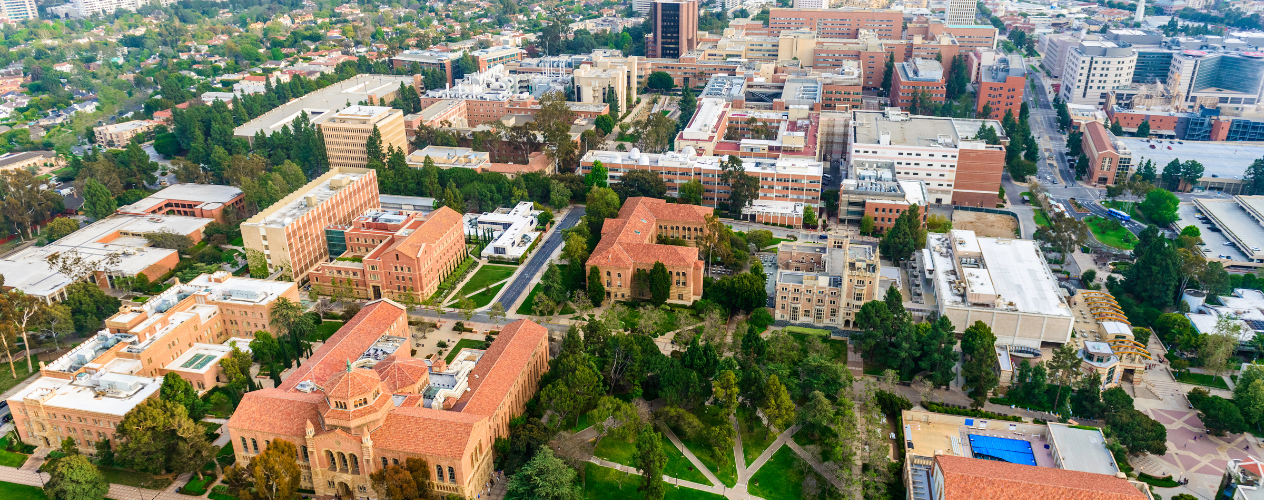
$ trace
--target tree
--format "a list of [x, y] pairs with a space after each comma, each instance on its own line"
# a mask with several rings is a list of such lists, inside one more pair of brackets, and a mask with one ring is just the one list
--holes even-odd
[[737, 155], [730, 155], [727, 159], [721, 162], [721, 181], [730, 188], [728, 201], [729, 213], [736, 215], [741, 214], [742, 210], [758, 197], [759, 186], [759, 179], [746, 173], [744, 163]]
[[177, 403], [185, 407], [189, 418], [198, 422], [205, 414], [204, 403], [198, 396], [197, 392], [189, 382], [174, 372], [169, 372], [164, 376], [160, 391], [160, 397], [164, 400]]
[[945, 387], [950, 384], [954, 376], [953, 370], [958, 358], [954, 351], [957, 341], [954, 331], [954, 327], [946, 316], [941, 316], [932, 322], [918, 341], [918, 351], [920, 355], [920, 369], [930, 372], [930, 381], [936, 386]]
[[1071, 253], [1085, 243], [1088, 239], [1089, 229], [1085, 223], [1072, 217], [1054, 217], [1050, 222], [1049, 226], [1037, 229], [1037, 238], [1046, 242], [1063, 254]]
[[1243, 326], [1239, 321], [1227, 315], [1217, 316], [1215, 329], [1207, 337], [1199, 351], [1199, 356], [1207, 373], [1215, 377], [1219, 377], [1230, 369], [1229, 362], [1239, 343], [1239, 339], [1243, 337]]
[[635, 467], [642, 471], [642, 481], [637, 490], [643, 492], [645, 500], [660, 500], [664, 497], [666, 488], [662, 478], [667, 459], [662, 447], [662, 439], [659, 433], [650, 426], [644, 426], [637, 436], [634, 463]]
[[965, 379], [965, 385], [971, 389], [969, 394], [973, 401], [972, 407], [980, 408], [985, 403], [989, 392], [999, 385], [998, 375], [992, 369], [996, 361], [995, 344], [996, 338], [989, 326], [981, 321], [977, 321], [963, 332], [961, 343], [962, 351], [968, 358], [962, 369], [962, 373]]
[[921, 220], [919, 206], [915, 204], [900, 214], [891, 228], [884, 235], [879, 244], [881, 253], [896, 261], [902, 261], [908, 259], [915, 250], [924, 247], [925, 243], [926, 232]]
[[864, 215], [862, 218], [859, 226], [859, 230], [862, 235], [869, 236], [873, 234], [875, 230], [875, 223], [874, 218], [870, 215]]
[[551, 448], [541, 445], [537, 454], [511, 477], [507, 489], [509, 498], [540, 500], [578, 500], [582, 498], [582, 493], [576, 482], [577, 472], [555, 456]]
[[1102, 380], [1099, 373], [1093, 372], [1089, 377], [1082, 380], [1080, 386], [1072, 396], [1071, 401], [1072, 409], [1077, 416], [1094, 419], [1099, 418], [1103, 415], [1104, 406], [1101, 400], [1101, 388]]
[[667, 189], [666, 184], [658, 172], [647, 170], [633, 170], [624, 173], [618, 184], [613, 188], [623, 201], [631, 197], [645, 197], [663, 199], [666, 195]]
[[1076, 353], [1076, 349], [1069, 343], [1054, 349], [1052, 358], [1047, 364], [1047, 371], [1058, 386], [1053, 408], [1062, 409], [1061, 394], [1062, 388], [1073, 383], [1073, 377], [1080, 373], [1079, 369], [1081, 362]]
[[1255, 195], [1264, 194], [1264, 157], [1254, 161], [1246, 170], [1243, 177], [1246, 182], [1246, 191]]
[[1165, 165], [1160, 176], [1162, 186], [1166, 189], [1177, 189], [1181, 178], [1182, 166], [1179, 159], [1174, 159]]
[[83, 194], [84, 203], [82, 208], [86, 214], [96, 220], [100, 220], [114, 214], [117, 208], [115, 200], [108, 189], [95, 179], [88, 179], [82, 192]]
[[1167, 430], [1165, 426], [1138, 410], [1128, 409], [1107, 416], [1107, 423], [1112, 431], [1112, 437], [1127, 449], [1128, 453], [1135, 455], [1147, 452], [1156, 455], [1166, 455]]
[[683, 204], [698, 205], [702, 204], [703, 186], [698, 180], [691, 180], [680, 185], [678, 191], [678, 202]]
[[1146, 119], [1138, 126], [1135, 135], [1137, 137], [1149, 137], [1151, 130], [1150, 123], [1148, 119]]
[[589, 270], [587, 285], [587, 296], [594, 306], [600, 306], [606, 295], [605, 289], [602, 280], [601, 272], [597, 266], [591, 266]]
[[614, 118], [607, 114], [608, 115], [601, 115], [596, 118], [594, 124], [597, 130], [604, 136], [611, 134], [616, 124], [616, 122]]
[[294, 443], [281, 439], [274, 439], [268, 443], [262, 453], [252, 457], [247, 465], [235, 465], [225, 472], [225, 482], [230, 485], [230, 494], [242, 500], [286, 500], [294, 498], [302, 479], [301, 469], [297, 462], [298, 451]]
[[816, 208], [810, 205], [805, 204], [803, 214], [803, 224], [808, 227], [816, 227], [818, 223], [816, 215]]
[[779, 380], [775, 374], [770, 374], [764, 386], [765, 400], [764, 398], [762, 409], [771, 427], [780, 430], [786, 430], [795, 420], [795, 407], [793, 401], [785, 387]]
[[1204, 172], [1204, 167], [1200, 162], [1193, 160], [1188, 160], [1181, 163], [1180, 180], [1186, 185], [1191, 187], [1195, 186], [1202, 177]]
[[1180, 201], [1175, 195], [1164, 189], [1155, 189], [1146, 194], [1145, 199], [1138, 208], [1148, 216], [1154, 223], [1164, 226], [1171, 224], [1177, 220], [1177, 211]]
[[662, 91], [666, 91], [671, 89], [676, 85], [670, 74], [662, 71], [654, 71], [647, 77], [646, 85], [649, 89]]
[[76, 453], [55, 460], [49, 473], [49, 479], [44, 488], [45, 496], [51, 500], [97, 500], [105, 497], [109, 489], [109, 484], [99, 469], [84, 456]]
[[214, 450], [205, 435], [204, 428], [188, 417], [187, 409], [182, 404], [157, 398], [150, 398], [128, 412], [118, 423], [115, 433], [117, 460], [125, 467], [152, 474], [181, 473], [199, 471], [204, 464], [213, 458]]
[[295, 353], [296, 359], [299, 353], [303, 351], [301, 347], [305, 341], [299, 334], [303, 328], [299, 325], [303, 317], [303, 308], [300, 303], [292, 301], [282, 296], [276, 300], [269, 309], [270, 317], [270, 324], [279, 336], [285, 334], [289, 336], [292, 350], [290, 352]]
[[73, 219], [66, 217], [58, 217], [48, 224], [45, 228], [46, 234], [50, 242], [58, 240], [78, 230], [79, 226], [78, 222]]
[[890, 95], [891, 86], [893, 82], [894, 60], [894, 52], [888, 54], [887, 60], [884, 66], [882, 81], [880, 85], [880, 90], [886, 95]]
[[672, 275], [661, 262], [656, 262], [649, 274], [649, 287], [652, 303], [656, 305], [662, 305], [669, 298], [672, 284]]
[[1115, 119], [1109, 127], [1112, 134], [1118, 136], [1123, 136], [1123, 129], [1118, 120], [1119, 119]]
[[1218, 396], [1210, 395], [1206, 389], [1198, 387], [1189, 391], [1187, 395], [1190, 402], [1199, 413], [1199, 418], [1210, 433], [1217, 436], [1223, 436], [1226, 432], [1235, 434], [1244, 432], [1246, 428], [1246, 422], [1243, 418], [1237, 406], [1231, 401]]
[[738, 401], [738, 395], [739, 391], [737, 378], [735, 374], [732, 370], [725, 370], [720, 372], [716, 379], [712, 381], [713, 394], [718, 405], [725, 409], [727, 414], [731, 414], [736, 408]]
[[1104, 407], [1104, 413], [1107, 415], [1134, 408], [1133, 399], [1122, 387], [1116, 386], [1102, 392], [1102, 400]]
[[406, 469], [400, 465], [391, 465], [370, 474], [372, 486], [382, 500], [410, 500], [419, 498], [416, 489], [416, 483]]
[[551, 419], [550, 424], [556, 428], [569, 422], [583, 411], [591, 407], [590, 404], [601, 394], [602, 386], [600, 374], [586, 355], [567, 355], [556, 361], [557, 378], [540, 392], [539, 398], [542, 405], [557, 414], [556, 419]]

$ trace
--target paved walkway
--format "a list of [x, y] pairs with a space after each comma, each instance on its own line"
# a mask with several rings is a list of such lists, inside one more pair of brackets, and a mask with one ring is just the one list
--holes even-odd
[[680, 450], [696, 469], [704, 475], [712, 485], [723, 486], [722, 482], [704, 465], [700, 461], [693, 452], [688, 449], [679, 439], [670, 428], [664, 427], [665, 433], [671, 442]]
[[[198, 497], [176, 493], [176, 489], [185, 482], [177, 479], [172, 486], [163, 491], [146, 489], [115, 484], [111, 484], [107, 497], [116, 500], [190, 500]], [[39, 487], [41, 487], [49, 478], [47, 473], [37, 473], [34, 468], [29, 469], [25, 468], [34, 461], [37, 465], [42, 462], [42, 458], [38, 460], [33, 457], [21, 469], [10, 467], [0, 467], [0, 481]]]

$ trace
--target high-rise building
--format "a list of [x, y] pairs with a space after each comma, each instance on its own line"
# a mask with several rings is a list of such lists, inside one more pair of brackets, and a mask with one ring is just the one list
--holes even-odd
[[1062, 75], [1061, 96], [1064, 102], [1075, 104], [1104, 105], [1111, 90], [1127, 86], [1131, 84], [1137, 61], [1136, 51], [1128, 47], [1121, 47], [1113, 42], [1098, 40], [1084, 40], [1068, 51]]
[[990, 107], [991, 116], [980, 116], [984, 118], [1001, 119], [1008, 110], [1015, 116], [1019, 116], [1026, 85], [1026, 67], [1021, 56], [1014, 54], [1000, 58], [993, 64], [981, 66], [976, 111], [981, 111], [985, 105]]
[[384, 153], [390, 145], [407, 152], [408, 143], [404, 128], [403, 111], [383, 106], [362, 106], [358, 105], [347, 108], [320, 122], [319, 126], [323, 134], [331, 168], [365, 168], [368, 160], [366, 144], [375, 127], [381, 135], [381, 148]]
[[815, 31], [820, 38], [843, 39], [859, 39], [861, 30], [871, 31], [880, 39], [898, 40], [902, 38], [904, 18], [902, 11], [887, 9], [861, 9], [855, 8], [833, 9], [796, 9], [774, 8], [770, 10], [768, 25], [769, 34], [778, 35], [783, 31], [805, 29]]
[[1259, 57], [1259, 52], [1231, 53], [1220, 53], [1198, 50], [1186, 50], [1172, 55], [1167, 79], [1168, 87], [1177, 103], [1195, 110], [1199, 103], [1213, 108], [1219, 104], [1244, 105], [1255, 105], [1264, 100], [1264, 58]]
[[1145, 0], [1139, 0], [1136, 7], [1136, 12], [1134, 18], [1134, 23], [1140, 23], [1144, 21], [1145, 15]]
[[946, 12], [946, 24], [951, 25], [975, 25], [977, 4], [974, 0], [949, 0]]
[[652, 3], [650, 16], [654, 31], [651, 38], [647, 40], [647, 56], [653, 58], [678, 58], [695, 49], [698, 42], [698, 2], [694, 0], [659, 0]]
[[34, 0], [4, 0], [0, 5], [0, 19], [11, 21], [18, 21], [38, 18], [38, 12]]

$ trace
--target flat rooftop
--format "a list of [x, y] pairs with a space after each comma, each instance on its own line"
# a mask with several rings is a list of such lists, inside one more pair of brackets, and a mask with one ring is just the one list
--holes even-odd
[[169, 200], [175, 200], [206, 204], [218, 203], [222, 205], [230, 202], [242, 194], [242, 190], [234, 186], [186, 183], [180, 183], [168, 187], [130, 205], [119, 207], [119, 212], [144, 212]]
[[303, 97], [292, 100], [236, 128], [233, 133], [239, 137], [253, 138], [256, 133], [262, 131], [268, 136], [298, 118], [302, 112], [307, 112], [309, 119], [316, 123], [317, 119], [331, 115], [367, 99], [370, 94], [382, 97], [399, 89], [400, 84], [411, 85], [413, 80], [411, 76], [373, 75], [359, 75], [310, 93]]
[[1093, 430], [1074, 428], [1063, 424], [1051, 422], [1048, 426], [1050, 439], [1055, 445], [1061, 460], [1061, 469], [1110, 475], [1115, 475], [1118, 471], [1116, 463], [1111, 452], [1106, 448], [1104, 436], [1100, 430]]
[[904, 428], [906, 452], [926, 457], [932, 457], [939, 453], [950, 456], [976, 457], [970, 443], [970, 435], [988, 438], [1029, 442], [1036, 467], [1056, 468], [1053, 458], [1044, 447], [1047, 443], [1048, 427], [1041, 425], [983, 419], [935, 413], [915, 409], [902, 411], [902, 424]]
[[[597, 150], [591, 150], [583, 156], [582, 162], [600, 161], [604, 164], [634, 164], [654, 166], [688, 167], [719, 170], [722, 158], [718, 156], [698, 156], [675, 152], [670, 152], [659, 154]], [[764, 173], [779, 173], [813, 175], [821, 175], [824, 171], [823, 162], [809, 160], [788, 159], [742, 158], [743, 164], [749, 174]]]
[[[960, 249], [954, 247], [948, 234], [928, 233], [927, 246], [934, 261], [935, 292], [939, 301], [951, 306], [1006, 310], [1058, 316], [1071, 316], [1070, 310], [1061, 297], [1057, 280], [1053, 276], [1034, 241], [980, 237], [974, 237], [972, 231], [953, 230], [954, 235], [970, 234], [963, 239], [971, 243], [966, 247], [976, 248], [981, 257], [978, 263], [969, 267], [963, 266], [958, 262]], [[964, 295], [955, 291], [955, 285], [969, 281], [974, 293], [996, 294], [996, 304], [969, 303]], [[959, 268], [966, 276], [958, 275]]]
[[1264, 214], [1264, 196], [1239, 196], [1232, 199], [1194, 199], [1195, 206], [1214, 222], [1216, 227], [1221, 229], [1235, 248], [1252, 260], [1264, 258], [1264, 226], [1251, 213]]
[[877, 145], [884, 141], [888, 144], [900, 146], [937, 147], [951, 148], [958, 147], [962, 140], [971, 140], [985, 123], [997, 131], [998, 136], [1004, 138], [1004, 130], [998, 120], [960, 119], [923, 116], [909, 116], [904, 113], [905, 119], [890, 119], [884, 112], [872, 111], [854, 111], [853, 116], [853, 128], [855, 132], [855, 144], [860, 145]]
[[97, 398], [98, 384], [90, 377], [84, 380], [69, 381], [64, 379], [48, 377], [40, 377], [26, 387], [18, 391], [10, 400], [20, 400], [30, 398], [42, 399], [45, 407], [85, 410], [120, 417], [125, 415], [135, 407], [158, 392], [161, 387], [161, 379], [134, 377], [112, 373], [104, 373], [103, 377], [107, 376], [126, 377], [133, 380], [140, 388], [127, 392], [106, 393], [103, 397]]
[[[242, 224], [260, 225], [272, 227], [284, 227], [334, 196], [342, 187], [333, 185], [341, 182], [352, 183], [366, 175], [367, 171], [360, 169], [351, 169], [343, 168], [330, 177], [315, 185], [310, 184], [303, 190], [288, 195], [289, 201], [284, 200], [248, 220]], [[310, 205], [307, 197], [314, 197]]]
[[[1152, 160], [1160, 170], [1174, 159], [1187, 160], [1196, 160], [1204, 165], [1204, 177], [1217, 176], [1223, 178], [1241, 178], [1250, 164], [1256, 159], [1264, 157], [1264, 144], [1258, 143], [1230, 142], [1212, 142], [1180, 141], [1184, 144], [1170, 144], [1165, 141], [1161, 143], [1146, 143], [1144, 139], [1129, 137], [1120, 137], [1119, 141], [1127, 145], [1133, 154], [1133, 165], [1138, 165], [1145, 159]], [[1155, 149], [1148, 148], [1152, 144], [1157, 144]]]
[[72, 283], [69, 278], [51, 268], [46, 261], [47, 256], [59, 253], [75, 252], [88, 261], [98, 261], [112, 254], [119, 254], [119, 263], [112, 271], [131, 276], [144, 271], [152, 265], [178, 252], [176, 250], [153, 247], [143, 235], [152, 232], [171, 232], [179, 234], [188, 234], [209, 224], [213, 219], [171, 215], [144, 215], [118, 214], [100, 220], [43, 247], [30, 247], [0, 260], [0, 275], [4, 276], [6, 286], [17, 288], [28, 294], [45, 297]]

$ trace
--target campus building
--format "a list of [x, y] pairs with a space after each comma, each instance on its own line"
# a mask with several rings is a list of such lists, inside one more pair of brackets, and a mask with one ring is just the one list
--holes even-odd
[[5, 287], [16, 289], [50, 302], [65, 300], [67, 287], [74, 283], [72, 279], [50, 266], [46, 258], [56, 255], [82, 259], [92, 264], [118, 260], [107, 269], [91, 272], [85, 279], [105, 290], [116, 289], [115, 279], [123, 277], [131, 278], [143, 273], [148, 279], [157, 279], [176, 267], [179, 261], [179, 251], [155, 246], [145, 237], [151, 233], [171, 233], [188, 237], [195, 244], [202, 240], [202, 231], [214, 219], [174, 215], [145, 215], [117, 214], [95, 222], [44, 246], [32, 246], [0, 259], [0, 275], [4, 276]]
[[947, 234], [930, 233], [927, 238], [926, 248], [915, 256], [918, 273], [911, 273], [921, 290], [933, 291], [938, 313], [948, 318], [960, 333], [977, 321], [987, 324], [996, 336], [998, 345], [1039, 348], [1042, 342], [1067, 343], [1076, 320], [1061, 294], [1061, 290], [1036, 242], [1029, 240], [977, 237], [972, 230], [952, 230]]
[[[520, 88], [525, 76], [509, 74], [504, 65], [496, 65], [483, 72], [468, 74], [454, 85], [447, 88], [426, 90], [420, 97], [421, 111], [420, 123], [432, 126], [467, 128], [504, 123], [505, 119], [534, 117], [542, 107], [536, 95]], [[567, 107], [580, 119], [593, 119], [608, 112], [609, 106], [605, 103], [566, 102]], [[550, 86], [546, 90], [555, 88]]]
[[924, 224], [929, 214], [925, 184], [919, 180], [898, 180], [894, 161], [856, 161], [847, 166], [847, 175], [840, 181], [839, 196], [839, 223], [859, 226], [865, 216], [871, 217], [876, 232], [880, 234], [891, 228], [902, 213], [915, 205], [920, 207], [921, 220]]
[[535, 209], [533, 201], [522, 201], [512, 208], [500, 207], [493, 211], [480, 214], [467, 214], [464, 219], [465, 235], [476, 238], [487, 238], [491, 240], [481, 251], [481, 257], [490, 260], [520, 263], [537, 243], [542, 234], [537, 229], [539, 216], [543, 211]]
[[678, 58], [692, 51], [698, 46], [698, 0], [655, 0], [651, 5], [649, 17], [653, 30], [646, 41], [646, 55], [651, 58]]
[[777, 36], [781, 31], [804, 29], [815, 31], [821, 38], [848, 39], [857, 39], [861, 29], [871, 31], [880, 39], [901, 39], [903, 34], [904, 13], [898, 10], [845, 8], [841, 9], [799, 9], [771, 8], [767, 30]]
[[[664, 179], [669, 195], [678, 196], [680, 186], [692, 180], [698, 179], [703, 185], [702, 205], [712, 207], [728, 201], [730, 189], [720, 179], [722, 172], [720, 165], [728, 157], [696, 155], [692, 147], [685, 147], [682, 152], [670, 152], [659, 154], [641, 153], [634, 148], [629, 152], [591, 150], [581, 159], [580, 174], [590, 173], [594, 163], [600, 161], [608, 170], [610, 183], [619, 182], [624, 174], [633, 170], [646, 170], [658, 173]], [[824, 167], [822, 162], [809, 160], [748, 158], [742, 157], [745, 173], [760, 178], [759, 200], [792, 202], [816, 206], [821, 204], [821, 184]]]
[[[853, 111], [847, 156], [850, 161], [888, 161], [894, 163], [898, 180], [915, 180], [924, 182], [928, 203], [995, 207], [1005, 158], [1005, 146], [1008, 140], [999, 121], [991, 120], [946, 118], [912, 115], [889, 107], [885, 112], [867, 111]], [[983, 126], [992, 127], [1000, 140], [1000, 145], [990, 145], [977, 137]]]
[[41, 362], [40, 377], [8, 399], [19, 435], [25, 443], [43, 447], [57, 447], [64, 438], [72, 438], [83, 452], [94, 453], [95, 442], [111, 438], [118, 421], [135, 406], [156, 394], [166, 373], [176, 373], [201, 392], [228, 381], [221, 375], [219, 361], [232, 353], [233, 345], [246, 345], [257, 331], [271, 331], [269, 307], [278, 299], [300, 300], [295, 283], [235, 277], [223, 270], [172, 287], [142, 304], [125, 302], [120, 311], [106, 320], [104, 329], [49, 364]]
[[405, 303], [420, 303], [433, 295], [439, 284], [466, 259], [461, 215], [447, 206], [425, 214], [371, 209], [346, 224], [332, 224], [326, 227], [323, 235], [331, 260], [319, 263], [308, 275], [311, 284], [324, 294], [377, 300], [386, 297]]
[[55, 152], [51, 151], [30, 151], [26, 152], [13, 152], [0, 155], [0, 170], [24, 169], [30, 167], [43, 168], [48, 167], [55, 168], [59, 168], [65, 165], [66, 161]]
[[114, 148], [124, 148], [131, 141], [134, 136], [152, 131], [156, 127], [165, 123], [154, 120], [135, 120], [127, 122], [95, 127], [93, 131], [96, 144]]
[[463, 348], [449, 364], [439, 355], [417, 360], [410, 355], [408, 313], [403, 305], [385, 299], [369, 303], [278, 387], [247, 393], [226, 426], [238, 463], [246, 463], [278, 439], [290, 442], [299, 450], [300, 486], [322, 496], [376, 498], [369, 475], [410, 458], [424, 459], [433, 473], [429, 478], [431, 491], [466, 498], [487, 497], [493, 472], [494, 442], [509, 435], [509, 420], [523, 413], [542, 375], [548, 370], [548, 330], [525, 319], [507, 325], [486, 350]]
[[331, 168], [365, 168], [368, 160], [366, 144], [371, 134], [376, 130], [380, 133], [383, 154], [391, 147], [407, 152], [409, 147], [404, 128], [403, 111], [385, 106], [364, 106], [356, 105], [342, 110], [323, 120], [318, 124], [323, 136]]
[[1131, 85], [1137, 61], [1137, 52], [1130, 47], [1121, 47], [1113, 42], [1098, 40], [1082, 40], [1075, 46], [1068, 49], [1059, 91], [1063, 102], [1071, 104], [1085, 104], [1101, 106], [1105, 104], [1110, 91]]
[[1083, 134], [1082, 147], [1082, 152], [1088, 160], [1089, 164], [1088, 174], [1085, 179], [1096, 185], [1114, 185], [1117, 180], [1127, 180], [1133, 168], [1133, 155], [1127, 146], [1121, 141], [1102, 123], [1095, 121], [1089, 121], [1080, 126]]
[[261, 253], [270, 270], [283, 269], [296, 281], [303, 280], [309, 270], [330, 257], [324, 231], [329, 225], [346, 224], [370, 209], [379, 207], [377, 174], [373, 169], [340, 168], [335, 167], [240, 224], [246, 253], [254, 251]]
[[901, 108], [908, 108], [915, 98], [925, 102], [943, 103], [945, 99], [946, 86], [944, 68], [939, 62], [932, 59], [915, 58], [909, 61], [895, 64], [891, 92], [891, 103]]
[[877, 289], [881, 268], [876, 241], [853, 240], [831, 236], [826, 243], [808, 243], [784, 242], [777, 249], [774, 319], [796, 323], [805, 323], [849, 329], [855, 328], [855, 314], [865, 302], [879, 299]]
[[244, 192], [235, 186], [182, 183], [170, 186], [132, 204], [119, 207], [117, 213], [124, 214], [145, 215], [149, 214], [174, 215], [212, 219], [221, 223], [225, 222], [225, 211], [231, 211], [238, 215], [244, 213]]
[[265, 113], [234, 129], [234, 136], [252, 141], [258, 132], [268, 136], [287, 125], [293, 127], [292, 123], [304, 114], [314, 126], [346, 109], [363, 104], [390, 103], [395, 99], [401, 85], [415, 85], [417, 89], [423, 89], [420, 75], [402, 76], [361, 74], [314, 91], [283, 104]]
[[[599, 243], [586, 262], [586, 269], [598, 268], [601, 279], [605, 280], [606, 300], [621, 300], [649, 297], [649, 289], [633, 289], [633, 273], [638, 270], [651, 270], [657, 262], [664, 264], [673, 278], [667, 302], [689, 304], [701, 298], [704, 264], [700, 259], [697, 241], [705, 231], [705, 217], [713, 212], [711, 208], [682, 204], [669, 204], [661, 199], [634, 197], [625, 201], [617, 217], [605, 221]], [[659, 240], [669, 238], [683, 240], [687, 246], [660, 244]]]
[[1015, 117], [1020, 116], [1020, 110], [1026, 88], [1026, 66], [1021, 56], [1014, 54], [999, 58], [993, 64], [981, 66], [977, 95], [976, 113], [981, 113], [985, 105], [991, 108], [991, 116], [982, 117], [998, 120], [1002, 119], [1008, 110]]

